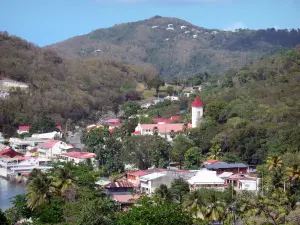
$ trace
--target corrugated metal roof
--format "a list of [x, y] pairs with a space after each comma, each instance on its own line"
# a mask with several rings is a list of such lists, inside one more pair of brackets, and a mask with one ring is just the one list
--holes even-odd
[[140, 177], [140, 180], [152, 180], [156, 179], [160, 177], [166, 176], [166, 173], [162, 173], [157, 172], [153, 173]]
[[206, 169], [221, 169], [238, 168], [247, 168], [248, 166], [242, 163], [228, 163], [223, 162], [219, 163], [209, 164], [204, 165]]
[[120, 182], [113, 182], [107, 185], [106, 184], [106, 188], [129, 188], [133, 187], [131, 188], [135, 187], [133, 183], [124, 181]]

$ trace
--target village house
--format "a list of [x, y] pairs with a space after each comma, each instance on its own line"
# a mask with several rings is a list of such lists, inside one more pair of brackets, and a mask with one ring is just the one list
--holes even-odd
[[247, 173], [248, 171], [248, 165], [246, 165], [242, 163], [232, 163], [220, 162], [216, 162], [218, 163], [206, 164], [203, 167], [207, 169], [207, 170], [216, 171], [217, 175], [219, 175], [223, 173], [224, 172], [232, 172], [233, 174], [238, 173]]
[[59, 158], [64, 161], [77, 163], [87, 163], [88, 159], [89, 161], [90, 159], [92, 164], [95, 159], [96, 155], [94, 153], [86, 152], [77, 152], [71, 151], [73, 152], [67, 152], [63, 154], [60, 155]]
[[241, 190], [256, 191], [260, 188], [258, 187], [259, 183], [259, 179], [256, 177], [251, 176], [248, 174], [233, 174], [229, 176], [225, 178], [224, 178], [226, 186], [231, 185], [236, 190]]
[[152, 173], [142, 176], [139, 178], [140, 182], [140, 187], [141, 193], [145, 193], [149, 195], [153, 194], [156, 188], [157, 188], [162, 184], [166, 185], [166, 186], [170, 187], [171, 183], [176, 179], [183, 178], [181, 179], [187, 180], [194, 176], [195, 173], [191, 171], [187, 170], [171, 170], [161, 169], [157, 172]]
[[126, 210], [126, 208], [130, 207], [135, 205], [135, 201], [139, 199], [140, 197], [140, 195], [138, 194], [114, 194], [109, 197], [120, 204], [120, 210]]
[[8, 88], [16, 88], [27, 89], [29, 86], [25, 83], [20, 82], [8, 79], [4, 79], [0, 80], [0, 89], [6, 88], [10, 89]]
[[224, 180], [218, 177], [216, 171], [201, 170], [197, 172], [195, 176], [189, 179], [188, 182], [190, 186], [190, 190], [194, 191], [202, 188], [213, 188], [219, 190], [224, 190], [225, 184]]
[[48, 139], [35, 138], [29, 137], [25, 137], [24, 139], [18, 138], [10, 138], [9, 141], [9, 146], [15, 150], [19, 152], [23, 152], [25, 153], [27, 151], [28, 147], [35, 147], [39, 145], [37, 144], [43, 143], [48, 141]]
[[61, 155], [67, 152], [66, 151], [66, 150], [72, 148], [72, 147], [66, 144], [66, 143], [59, 140], [47, 140], [47, 141], [43, 143], [39, 143], [37, 147], [38, 149], [39, 156], [49, 158], [56, 158]]
[[19, 135], [25, 133], [29, 133], [30, 127], [31, 126], [19, 126], [18, 130], [17, 131], [17, 132]]

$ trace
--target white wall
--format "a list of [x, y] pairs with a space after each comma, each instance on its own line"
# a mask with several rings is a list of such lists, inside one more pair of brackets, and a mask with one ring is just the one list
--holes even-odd
[[192, 128], [198, 127], [197, 126], [200, 120], [203, 116], [203, 107], [192, 107]]

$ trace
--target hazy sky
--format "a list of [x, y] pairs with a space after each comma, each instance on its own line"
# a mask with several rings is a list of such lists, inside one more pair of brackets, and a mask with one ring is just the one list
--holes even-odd
[[208, 28], [228, 29], [243, 28], [248, 28], [252, 29], [276, 27], [277, 28], [300, 28], [300, 0], [0, 0], [1, 13], [0, 14], [0, 30], [5, 31], [18, 36], [42, 46], [60, 41], [78, 35], [88, 33], [95, 29], [109, 27], [115, 24], [140, 20], [142, 20], [156, 15], [181, 18], [196, 25]]

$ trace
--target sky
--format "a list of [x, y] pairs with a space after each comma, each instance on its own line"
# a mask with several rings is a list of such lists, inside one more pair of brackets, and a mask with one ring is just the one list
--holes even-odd
[[6, 31], [10, 34], [19, 36], [42, 47], [54, 43], [79, 35], [86, 34], [98, 28], [106, 28], [116, 24], [146, 19], [157, 15], [169, 17], [176, 17], [187, 21], [195, 25], [207, 28], [218, 29], [225, 29], [230, 30], [240, 28], [258, 29], [274, 27], [278, 29], [291, 28], [300, 28], [300, 0], [0, 0], [1, 9], [0, 18], [0, 31]]

